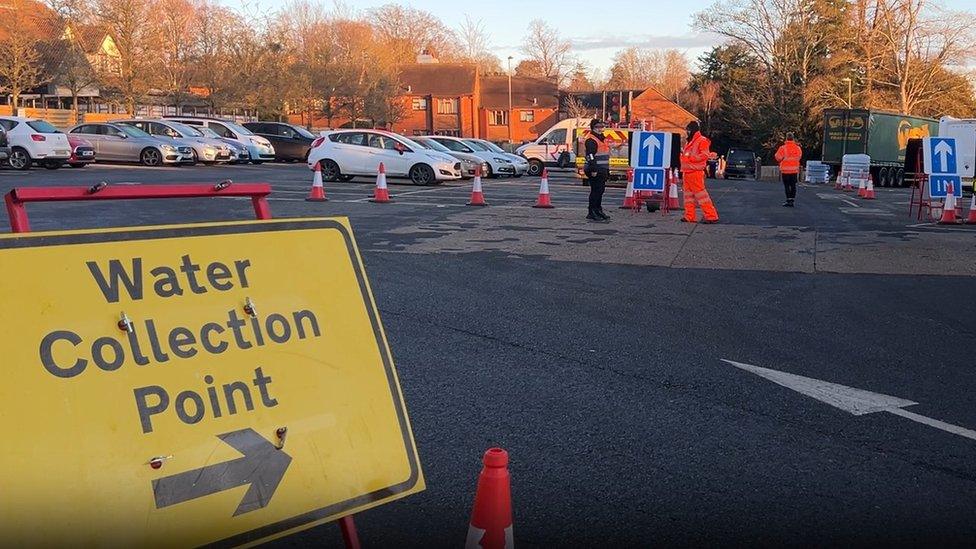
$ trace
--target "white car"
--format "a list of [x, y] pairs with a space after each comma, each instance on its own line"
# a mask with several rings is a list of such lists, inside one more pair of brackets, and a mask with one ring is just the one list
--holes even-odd
[[529, 161], [525, 158], [519, 155], [506, 152], [499, 146], [487, 140], [474, 138], [467, 138], [463, 140], [471, 146], [480, 145], [511, 160], [515, 167], [515, 172], [514, 177], [521, 177], [529, 171]]
[[166, 120], [172, 120], [195, 127], [207, 127], [223, 138], [236, 141], [248, 150], [251, 163], [256, 164], [275, 160], [275, 149], [266, 138], [256, 135], [248, 129], [232, 121], [222, 119], [201, 117], [165, 117]]
[[461, 165], [458, 160], [445, 153], [427, 149], [405, 137], [384, 130], [351, 130], [326, 131], [312, 143], [307, 162], [311, 170], [318, 163], [321, 167], [323, 179], [327, 181], [346, 181], [355, 176], [376, 176], [379, 164], [383, 163], [388, 177], [409, 178], [414, 184], [425, 185], [462, 178]]
[[442, 136], [426, 136], [431, 139], [438, 142], [452, 151], [464, 153], [473, 154], [483, 159], [488, 165], [487, 178], [492, 178], [504, 175], [509, 176], [516, 176], [516, 169], [514, 163], [504, 154], [500, 154], [493, 151], [482, 145], [469, 143], [464, 139], [456, 137]]
[[112, 122], [133, 126], [155, 137], [165, 140], [170, 140], [175, 144], [190, 147], [193, 161], [207, 164], [228, 163], [231, 159], [231, 151], [228, 145], [216, 138], [205, 137], [198, 129], [172, 120], [146, 119], [129, 119]]
[[203, 126], [191, 126], [201, 133], [204, 137], [216, 139], [220, 141], [229, 147], [231, 154], [231, 164], [246, 163], [250, 162], [250, 155], [247, 148], [238, 141], [225, 138], [220, 136], [210, 128]]
[[48, 169], [56, 169], [68, 161], [71, 155], [72, 149], [66, 135], [49, 123], [43, 120], [20, 117], [6, 117], [0, 117], [0, 124], [6, 131], [11, 150], [8, 162], [12, 168], [20, 170], [29, 170], [34, 161]]

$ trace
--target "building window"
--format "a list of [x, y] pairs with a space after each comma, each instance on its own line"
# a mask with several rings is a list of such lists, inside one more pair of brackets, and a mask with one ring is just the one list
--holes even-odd
[[500, 126], [508, 126], [508, 112], [504, 110], [493, 110], [489, 112], [489, 125]]
[[461, 133], [459, 129], [442, 129], [440, 130], [435, 130], [433, 134], [441, 136], [446, 136], [461, 137]]
[[534, 122], [534, 110], [521, 110], [520, 113], [520, 122]]
[[427, 102], [426, 98], [412, 98], [412, 110], [419, 111], [427, 109]]
[[450, 98], [448, 99], [437, 99], [437, 114], [458, 114], [458, 98]]

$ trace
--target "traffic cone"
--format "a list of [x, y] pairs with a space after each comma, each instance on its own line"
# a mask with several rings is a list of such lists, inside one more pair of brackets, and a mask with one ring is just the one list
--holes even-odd
[[625, 197], [623, 203], [618, 209], [630, 209], [632, 210], [638, 208], [634, 194], [634, 173], [632, 169], [629, 169], [627, 173], [628, 180], [625, 192]]
[[314, 169], [313, 181], [309, 196], [306, 199], [306, 201], [322, 202], [328, 200], [324, 192], [320, 163], [316, 163]]
[[386, 178], [385, 166], [382, 162], [379, 164], [375, 189], [373, 197], [368, 201], [376, 203], [388, 203], [392, 201], [389, 195]]
[[950, 182], [947, 189], [947, 195], [944, 201], [942, 215], [939, 221], [939, 224], [954, 224], [957, 222], [956, 209], [956, 201], [955, 199], [953, 186]]
[[551, 204], [548, 180], [548, 170], [544, 168], [541, 178], [539, 195], [536, 203], [532, 208], [537, 208], [550, 209], [555, 207]]
[[968, 215], [966, 222], [968, 224], [976, 224], [976, 188], [974, 190]]
[[866, 199], [875, 199], [876, 197], [873, 184], [873, 178], [869, 177], [867, 180], [867, 183], [863, 198]]
[[483, 462], [484, 466], [480, 474], [469, 528], [464, 549], [514, 549], [513, 524], [511, 502], [510, 477], [508, 469], [508, 453], [500, 448], [491, 448], [484, 453]]
[[834, 189], [837, 190], [842, 190], [843, 186], [843, 177], [840, 173], [835, 181]]
[[845, 178], [845, 180], [843, 190], [845, 192], [849, 192], [853, 191], [853, 186], [850, 179], [850, 176], [849, 176]]
[[667, 199], [667, 206], [668, 210], [677, 210], [680, 208], [678, 192], [677, 185], [677, 178], [673, 173], [669, 187]]
[[860, 199], [865, 197], [866, 190], [865, 179], [861, 178], [858, 185], [857, 195]]
[[468, 206], [488, 206], [488, 204], [485, 200], [482, 188], [481, 173], [481, 167], [479, 166], [475, 170], [475, 175], [473, 179], [473, 183], [471, 196]]

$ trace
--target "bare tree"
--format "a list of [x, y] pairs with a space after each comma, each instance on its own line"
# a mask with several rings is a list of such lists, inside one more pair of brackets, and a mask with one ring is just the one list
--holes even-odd
[[687, 88], [690, 77], [690, 71], [687, 59], [681, 52], [671, 49], [662, 51], [631, 47], [616, 53], [610, 71], [609, 87], [621, 89], [641, 89], [652, 86], [656, 88], [671, 100], [678, 101], [683, 90]]
[[37, 22], [31, 12], [32, 7], [24, 0], [13, 0], [0, 10], [0, 90], [7, 92], [11, 95], [11, 104], [15, 110], [18, 106], [21, 94], [42, 84], [44, 80], [39, 64], [40, 58]]
[[95, 9], [98, 19], [115, 42], [118, 55], [116, 64], [101, 74], [102, 80], [111, 87], [119, 97], [121, 104], [129, 114], [135, 114], [136, 103], [148, 90], [153, 73], [152, 66], [152, 44], [155, 37], [155, 12], [152, 8], [151, 0], [96, 0]]
[[596, 116], [595, 110], [587, 108], [579, 97], [571, 95], [566, 95], [564, 101], [564, 108], [567, 114], [571, 118], [592, 118]]
[[375, 36], [384, 48], [392, 52], [394, 58], [400, 62], [410, 62], [423, 50], [428, 50], [442, 59], [451, 60], [457, 57], [459, 49], [455, 33], [443, 24], [441, 20], [429, 12], [415, 8], [393, 4], [387, 4], [369, 11], [369, 19], [375, 31]]
[[538, 64], [542, 77], [554, 81], [560, 86], [575, 61], [570, 54], [571, 48], [571, 43], [561, 37], [557, 29], [551, 27], [542, 20], [536, 19], [529, 24], [528, 34], [524, 38], [521, 50], [529, 60]]
[[473, 63], [478, 65], [479, 73], [501, 72], [501, 62], [499, 58], [490, 52], [490, 37], [482, 21], [476, 21], [467, 16], [456, 32], [459, 44], [458, 61]]
[[159, 87], [168, 94], [173, 104], [179, 112], [188, 95], [193, 76], [193, 68], [198, 56], [195, 38], [196, 33], [195, 27], [198, 22], [196, 11], [198, 6], [187, 0], [156, 0], [156, 6], [158, 30], [155, 56], [158, 60], [156, 74]]

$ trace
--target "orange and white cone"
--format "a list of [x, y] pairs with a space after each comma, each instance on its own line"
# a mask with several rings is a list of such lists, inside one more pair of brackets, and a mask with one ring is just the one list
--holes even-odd
[[967, 224], [976, 224], [976, 188], [974, 188], [973, 194], [969, 211], [966, 221]]
[[488, 206], [488, 204], [485, 200], [483, 192], [481, 177], [481, 167], [479, 166], [475, 170], [475, 175], [473, 179], [472, 191], [470, 201], [466, 204], [469, 206]]
[[382, 162], [379, 164], [375, 189], [373, 197], [368, 201], [376, 203], [387, 203], [392, 202], [388, 190], [386, 176], [385, 166]]
[[865, 197], [866, 190], [866, 186], [865, 181], [862, 177], [861, 179], [860, 177], [858, 185], [857, 195], [860, 199]]
[[957, 222], [956, 209], [956, 201], [954, 193], [953, 185], [949, 183], [947, 190], [947, 195], [944, 201], [943, 206], [942, 215], [938, 223], [941, 224], [954, 224]]
[[843, 188], [843, 176], [842, 174], [838, 174], [834, 187], [835, 190], [842, 190]]
[[500, 448], [491, 448], [484, 453], [483, 462], [484, 466], [480, 474], [469, 528], [464, 549], [514, 549], [513, 525], [511, 499], [510, 476], [508, 469], [508, 453]]
[[532, 208], [537, 208], [550, 209], [555, 207], [551, 204], [548, 180], [548, 170], [544, 168], [541, 178], [539, 195], [536, 203]]
[[634, 171], [630, 168], [627, 173], [628, 180], [625, 192], [625, 197], [623, 203], [618, 209], [636, 209], [637, 207], [634, 190]]
[[843, 191], [848, 192], [849, 192], [853, 191], [853, 186], [851, 181], [850, 176], [849, 176], [845, 178], [845, 180], [843, 190]]
[[328, 200], [325, 195], [321, 171], [320, 163], [316, 163], [314, 169], [313, 181], [309, 196], [305, 200], [319, 202]]
[[875, 199], [876, 197], [874, 188], [873, 183], [873, 178], [870, 177], [867, 179], [866, 188], [862, 197], [862, 198], [867, 199]]
[[678, 210], [680, 207], [678, 192], [678, 187], [676, 174], [672, 174], [671, 182], [669, 188], [667, 199], [667, 206], [668, 210]]

